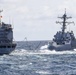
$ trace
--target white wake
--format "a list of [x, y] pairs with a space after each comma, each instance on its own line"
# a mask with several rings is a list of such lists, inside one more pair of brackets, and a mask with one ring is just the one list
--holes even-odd
[[36, 50], [34, 51], [22, 49], [21, 50], [17, 50], [13, 51], [10, 55], [32, 55], [36, 54], [34, 55], [39, 54], [37, 55], [42, 54], [40, 55], [47, 54], [76, 54], [76, 49], [73, 51], [68, 51], [70, 50], [64, 51], [59, 51], [51, 50], [53, 51], [49, 50], [45, 49], [46, 50]]

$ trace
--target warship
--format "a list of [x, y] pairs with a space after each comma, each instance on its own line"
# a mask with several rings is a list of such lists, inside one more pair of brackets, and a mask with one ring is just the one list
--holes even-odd
[[65, 29], [67, 29], [67, 25], [71, 24], [71, 23], [75, 24], [73, 23], [75, 22], [67, 22], [67, 19], [69, 19], [73, 17], [68, 17], [66, 13], [66, 9], [65, 12], [62, 17], [57, 17], [63, 20], [60, 22], [61, 21], [56, 21], [57, 25], [58, 23], [62, 25], [61, 31], [57, 31], [57, 32], [54, 36], [53, 40], [49, 42], [48, 47], [49, 50], [64, 51], [67, 50], [74, 50], [76, 47], [76, 39], [72, 30], [68, 31]]
[[13, 41], [13, 29], [11, 24], [6, 24], [3, 22], [1, 22], [2, 17], [1, 14], [1, 12], [4, 10], [0, 10], [0, 55], [7, 54], [11, 53], [15, 48], [16, 46], [16, 42]]

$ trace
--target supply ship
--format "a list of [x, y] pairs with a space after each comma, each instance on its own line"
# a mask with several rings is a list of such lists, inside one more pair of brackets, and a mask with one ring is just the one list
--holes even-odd
[[58, 23], [62, 25], [61, 31], [57, 31], [57, 32], [54, 36], [53, 40], [49, 42], [48, 47], [49, 50], [64, 51], [67, 50], [74, 50], [76, 47], [76, 39], [72, 30], [68, 31], [67, 30], [67, 25], [69, 25], [73, 23], [74, 25], [74, 22], [67, 22], [67, 20], [72, 18], [73, 17], [68, 17], [66, 13], [66, 10], [64, 14], [62, 17], [57, 17], [63, 20], [61, 22], [59, 21], [55, 22], [58, 24]]
[[16, 44], [13, 40], [13, 29], [11, 25], [12, 24], [6, 24], [3, 22], [1, 22], [2, 17], [1, 14], [1, 12], [4, 10], [0, 10], [0, 55], [12, 53], [11, 52], [15, 49], [16, 45]]

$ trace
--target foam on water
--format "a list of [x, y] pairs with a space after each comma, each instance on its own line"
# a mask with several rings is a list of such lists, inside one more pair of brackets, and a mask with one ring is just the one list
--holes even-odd
[[75, 51], [68, 51], [70, 50], [65, 51], [61, 51], [51, 50], [53, 51], [46, 49], [42, 50], [44, 49], [40, 50], [33, 50], [35, 51], [31, 50], [19, 49], [21, 50], [16, 50], [11, 53], [10, 55], [24, 55], [28, 54], [26, 55], [33, 54], [76, 54], [76, 49], [73, 50]]
[[52, 74], [47, 71], [36, 71], [36, 73], [38, 73], [42, 75], [43, 73], [43, 75], [50, 74]]
[[43, 47], [42, 45], [40, 49], [43, 50], [48, 48], [48, 45], [44, 45]]
[[18, 50], [16, 50], [11, 53], [10, 55], [25, 55], [29, 53], [28, 50], [22, 49]]
[[64, 51], [59, 51], [51, 50], [53, 51], [49, 50], [43, 50], [45, 51], [41, 50], [40, 49], [41, 53], [50, 54], [76, 54], [76, 51], [68, 51], [70, 50]]
[[76, 54], [76, 49], [75, 49], [72, 51], [67, 50], [65, 51], [66, 50], [62, 51], [51, 50], [53, 51], [49, 50], [48, 49], [48, 45], [43, 45], [45, 46], [41, 46], [40, 50], [41, 48], [40, 52], [42, 53], [49, 54]]

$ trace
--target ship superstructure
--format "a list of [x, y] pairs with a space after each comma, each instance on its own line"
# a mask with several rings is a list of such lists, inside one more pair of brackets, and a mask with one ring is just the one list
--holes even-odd
[[[2, 16], [0, 15], [0, 55], [3, 54], [8, 54], [12, 52], [15, 48], [16, 47], [16, 43], [14, 42], [13, 41], [13, 30], [11, 24], [6, 24], [3, 22], [1, 22], [1, 20]], [[2, 12], [2, 10], [0, 10], [0, 14]]]
[[54, 37], [52, 41], [53, 42], [49, 42], [48, 49], [53, 50], [54, 49], [59, 51], [66, 50], [74, 50], [72, 49], [76, 48], [76, 41], [73, 31], [66, 31], [67, 25], [71, 24], [71, 23], [75, 24], [73, 23], [75, 22], [67, 22], [67, 19], [73, 18], [71, 17], [67, 17], [66, 12], [66, 10], [64, 14], [62, 17], [57, 17], [63, 20], [62, 21], [62, 22], [57, 21], [56, 23], [58, 24], [58, 23], [62, 25], [62, 29], [61, 27], [62, 30], [57, 32], [55, 36], [54, 34]]

